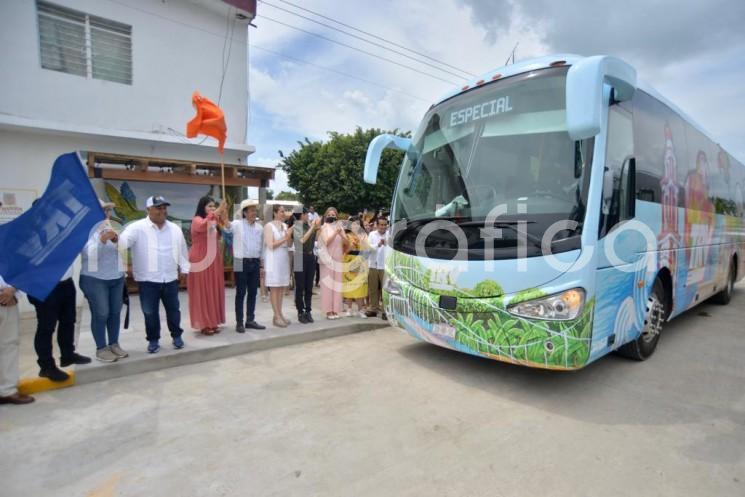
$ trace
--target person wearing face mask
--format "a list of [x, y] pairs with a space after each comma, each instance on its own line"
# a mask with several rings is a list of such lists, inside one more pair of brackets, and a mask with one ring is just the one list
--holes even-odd
[[344, 267], [342, 293], [348, 305], [346, 316], [353, 317], [353, 304], [357, 303], [357, 315], [362, 318], [367, 318], [364, 309], [364, 301], [367, 296], [368, 290], [367, 286], [368, 270], [366, 256], [369, 250], [366, 234], [360, 225], [358, 217], [351, 217], [344, 232], [349, 242], [344, 257]]
[[342, 295], [343, 285], [342, 281], [343, 269], [343, 256], [348, 244], [343, 228], [338, 220], [338, 211], [333, 207], [329, 207], [323, 217], [323, 224], [320, 235], [319, 252], [321, 295], [321, 304], [322, 310], [326, 315], [327, 319], [338, 319], [342, 310]]

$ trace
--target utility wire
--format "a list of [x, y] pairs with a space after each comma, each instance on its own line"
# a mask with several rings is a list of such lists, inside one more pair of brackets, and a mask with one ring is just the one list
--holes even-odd
[[[391, 52], [416, 62], [457, 77], [463, 79], [468, 79], [462, 75], [437, 66], [429, 62], [424, 61], [400, 51], [391, 48], [384, 45], [369, 40], [365, 38], [314, 19], [270, 3], [264, 0], [259, 0], [264, 4], [279, 10], [301, 18], [356, 39]], [[466, 71], [458, 70], [471, 76], [475, 76]], [[442, 65], [448, 65], [438, 61]]]
[[343, 46], [370, 56], [387, 62], [410, 70], [429, 77], [449, 84], [455, 86], [459, 84], [452, 81], [444, 79], [438, 76], [398, 62], [393, 60], [353, 46], [324, 36], [286, 23], [269, 17], [263, 14], [260, 18], [265, 19], [290, 28], [338, 45]]
[[[470, 72], [438, 60], [432, 57], [391, 41], [384, 38], [332, 18], [285, 0], [278, 0], [284, 3], [303, 11], [307, 12], [319, 17], [333, 22], [358, 32], [387, 43], [433, 61], [450, 68], [464, 73], [474, 77], [477, 75]], [[271, 5], [263, 0], [260, 0], [264, 3]]]

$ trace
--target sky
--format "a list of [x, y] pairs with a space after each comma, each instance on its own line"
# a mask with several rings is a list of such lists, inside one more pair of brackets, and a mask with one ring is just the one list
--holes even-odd
[[[621, 57], [636, 68], [639, 76], [689, 115], [735, 157], [745, 164], [745, 22], [745, 0], [628, 0], [624, 2], [597, 0], [558, 2], [551, 0], [415, 0], [407, 2], [346, 0], [259, 0], [257, 17], [249, 29], [249, 143], [257, 148], [248, 163], [273, 166], [280, 160], [279, 149], [286, 153], [298, 148], [298, 140], [326, 140], [328, 131], [351, 132], [355, 127], [414, 130], [431, 104], [451, 89], [461, 87], [468, 76], [462, 73], [483, 74], [503, 65], [516, 45], [516, 61], [557, 53], [588, 55], [606, 54]], [[297, 13], [351, 33], [450, 71], [445, 72], [311, 22], [286, 11]], [[299, 9], [298, 6], [367, 32], [457, 68], [451, 68]], [[287, 24], [392, 60], [384, 61], [281, 24]], [[284, 172], [277, 171], [273, 191], [289, 190]]]

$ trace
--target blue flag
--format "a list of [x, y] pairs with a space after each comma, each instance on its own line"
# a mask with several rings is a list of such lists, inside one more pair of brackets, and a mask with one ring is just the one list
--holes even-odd
[[30, 209], [11, 222], [0, 226], [0, 273], [7, 283], [42, 301], [47, 297], [84, 247], [94, 226], [105, 218], [99, 202], [77, 153], [69, 153], [60, 156], [54, 162], [50, 181], [42, 197], [38, 199]]

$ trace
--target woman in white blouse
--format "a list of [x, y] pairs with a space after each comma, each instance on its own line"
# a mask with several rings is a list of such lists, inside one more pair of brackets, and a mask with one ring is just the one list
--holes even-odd
[[285, 290], [289, 284], [290, 278], [289, 255], [288, 248], [292, 238], [292, 232], [284, 222], [285, 214], [282, 205], [274, 205], [272, 211], [272, 221], [264, 226], [264, 240], [265, 246], [264, 261], [266, 285], [270, 290], [270, 299], [274, 315], [273, 324], [278, 327], [286, 327], [291, 323], [282, 315], [282, 303]]

